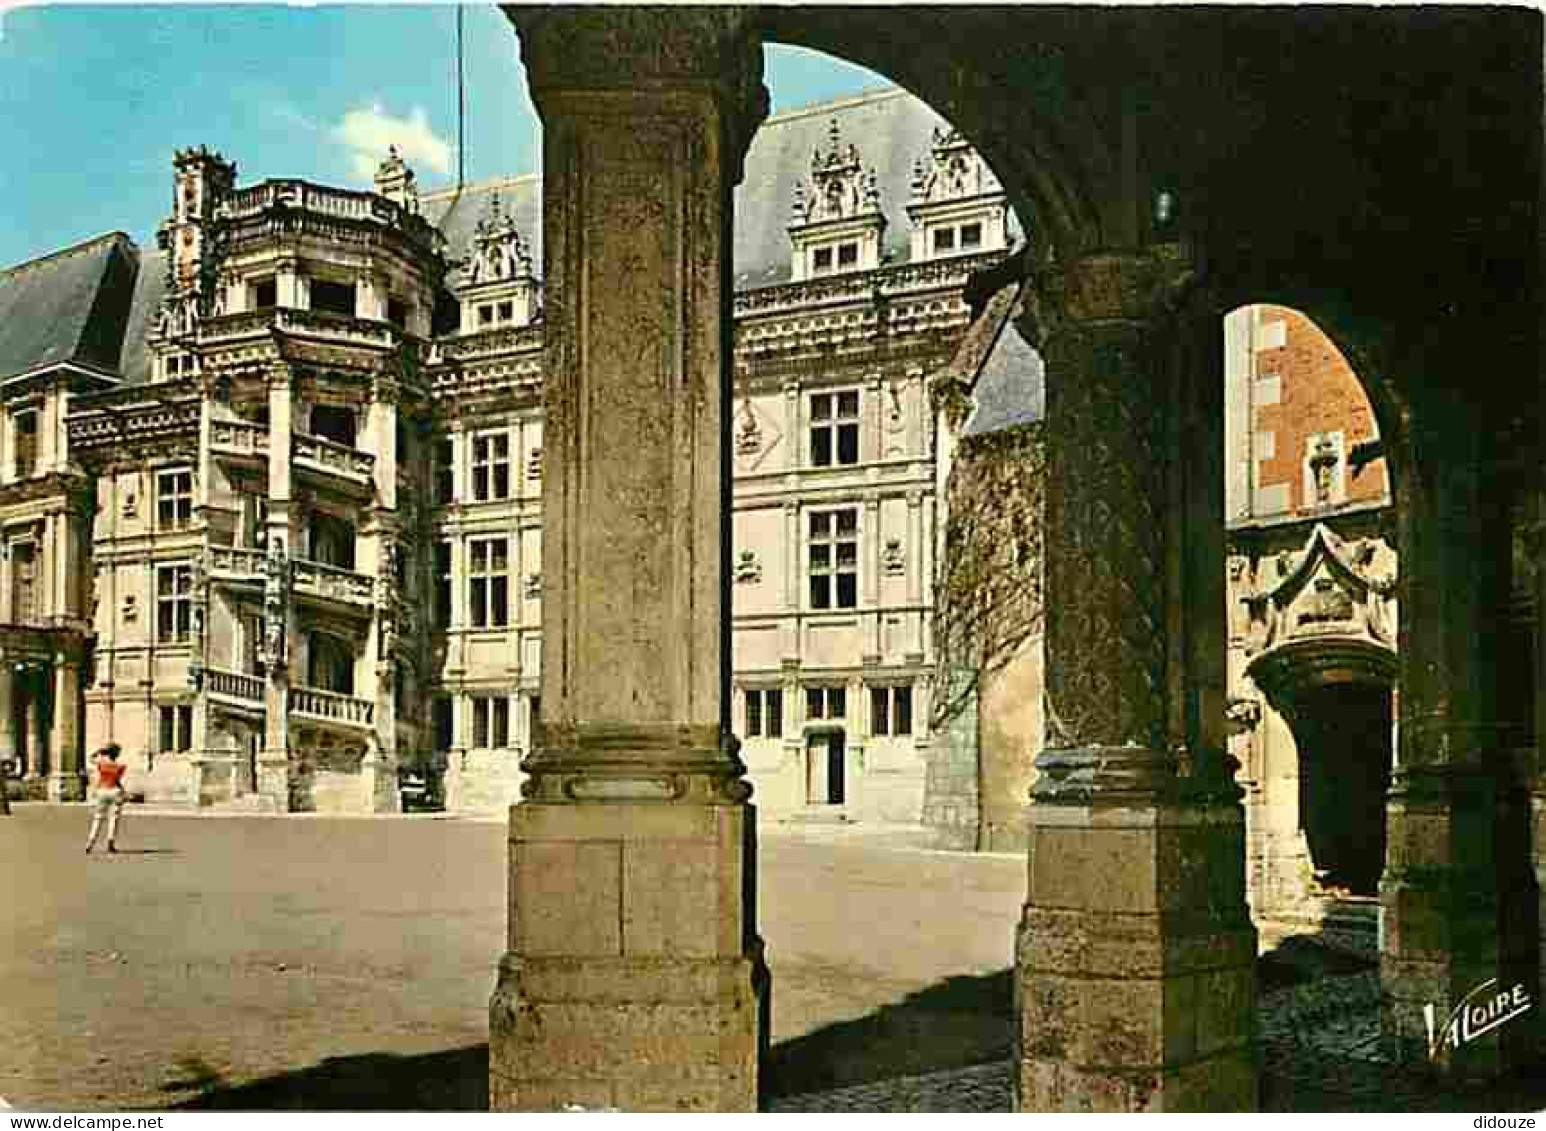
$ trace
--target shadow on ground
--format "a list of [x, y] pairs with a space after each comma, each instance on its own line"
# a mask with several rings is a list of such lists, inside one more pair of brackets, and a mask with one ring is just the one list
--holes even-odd
[[835, 1024], [774, 1046], [767, 1069], [766, 1089], [770, 1098], [791, 1096], [1004, 1060], [1011, 1054], [1013, 1040], [1012, 973], [1007, 969], [987, 976], [954, 976], [904, 998], [858, 1020]]
[[312, 1067], [235, 1086], [226, 1086], [218, 1075], [188, 1064], [189, 1078], [171, 1087], [200, 1088], [199, 1094], [171, 1105], [173, 1110], [236, 1111], [487, 1111], [488, 1045], [480, 1045], [420, 1055], [376, 1053], [330, 1058]]

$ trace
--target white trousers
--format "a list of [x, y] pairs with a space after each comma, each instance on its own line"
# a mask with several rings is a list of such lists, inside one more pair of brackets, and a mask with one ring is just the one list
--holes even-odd
[[113, 845], [116, 835], [122, 810], [126, 800], [126, 791], [121, 787], [111, 789], [96, 789], [93, 799], [93, 813], [87, 845], [88, 850], [95, 846], [105, 818], [107, 827], [107, 844]]

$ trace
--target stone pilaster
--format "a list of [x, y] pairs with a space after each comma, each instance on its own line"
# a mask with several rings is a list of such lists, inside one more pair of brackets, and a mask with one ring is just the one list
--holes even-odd
[[281, 811], [292, 809], [288, 705], [290, 649], [296, 628], [290, 595], [290, 560], [295, 550], [291, 456], [294, 406], [293, 380], [287, 369], [277, 369], [268, 376], [269, 427], [268, 494], [265, 536], [265, 568], [262, 648], [267, 675], [265, 691], [265, 728], [262, 753], [258, 760], [258, 793]]
[[728, 564], [731, 190], [761, 102], [758, 49], [738, 9], [622, 8], [560, 11], [512, 8], [544, 133], [544, 223], [548, 332], [545, 370], [542, 727], [526, 762], [525, 801], [511, 809], [509, 948], [490, 1007], [490, 1100], [495, 1110], [561, 1110], [568, 1105], [644, 1111], [755, 1111], [767, 1025], [767, 975], [755, 926], [755, 823], [729, 723]]
[[55, 657], [53, 668], [53, 720], [49, 735], [50, 749], [49, 799], [55, 801], [81, 801], [87, 795], [81, 744], [80, 722], [81, 712], [80, 664], [78, 658], [60, 653]]
[[[1380, 885], [1382, 913], [1382, 1028], [1395, 1053], [1414, 1063], [1429, 1059], [1427, 1008], [1440, 1028], [1466, 995], [1494, 978], [1503, 991], [1522, 983], [1540, 1011], [1533, 877], [1529, 862], [1529, 795], [1510, 752], [1520, 739], [1500, 722], [1498, 626], [1505, 621], [1510, 569], [1508, 498], [1496, 471], [1488, 466], [1488, 433], [1453, 409], [1402, 444], [1395, 480], [1400, 543], [1398, 752], [1388, 801], [1386, 865]], [[1458, 1048], [1440, 1048], [1434, 1060], [1454, 1076], [1489, 1076], [1528, 1059], [1537, 1017], [1528, 1016]]]
[[1029, 885], [1017, 946], [1018, 1104], [1022, 1110], [1128, 1111], [1249, 1110], [1255, 1107], [1254, 938], [1244, 898], [1243, 815], [1235, 795], [1181, 775], [1185, 742], [1207, 742], [1203, 728], [1175, 735], [1176, 701], [1199, 676], [1172, 638], [1171, 607], [1191, 595], [1178, 581], [1169, 542], [1192, 532], [1184, 497], [1206, 485], [1184, 479], [1179, 500], [1173, 479], [1183, 461], [1175, 423], [1193, 410], [1153, 308], [1165, 271], [1155, 260], [1101, 255], [1041, 281], [1033, 328], [1043, 331], [1047, 375], [1046, 688], [1048, 747], [1037, 760], [1029, 824]]

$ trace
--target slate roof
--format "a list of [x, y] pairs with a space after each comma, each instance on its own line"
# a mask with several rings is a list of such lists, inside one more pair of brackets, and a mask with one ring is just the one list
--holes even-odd
[[955, 377], [972, 388], [973, 409], [963, 429], [963, 436], [968, 439], [1042, 420], [1045, 412], [1045, 370], [1039, 353], [1024, 339], [1015, 320], [1023, 284], [1015, 281], [996, 292], [969, 329], [951, 364]]
[[0, 380], [48, 366], [72, 362], [109, 372], [117, 370], [138, 262], [138, 250], [126, 234], [110, 233], [0, 272]]
[[138, 383], [150, 381], [151, 358], [145, 339], [165, 293], [166, 275], [166, 251], [150, 251], [140, 253], [139, 270], [135, 281], [126, 329], [117, 367], [125, 382]]
[[[948, 124], [924, 103], [902, 89], [888, 89], [781, 113], [768, 119], [755, 136], [747, 156], [745, 174], [735, 193], [734, 286], [740, 291], [787, 282], [791, 274], [791, 255], [787, 229], [794, 183], [808, 175], [813, 152], [829, 148], [829, 122], [838, 120], [843, 144], [857, 145], [863, 167], [875, 170], [887, 224], [884, 252], [894, 264], [908, 261], [910, 230], [905, 210], [911, 194], [913, 161], [927, 157], [933, 130]], [[486, 210], [490, 196], [497, 192], [504, 210], [513, 216], [541, 273], [541, 177], [531, 174], [425, 194], [421, 201], [422, 213], [446, 235], [448, 259], [466, 259], [475, 226]]]
[[[774, 285], [790, 279], [789, 211], [795, 180], [808, 175], [812, 153], [829, 145], [829, 122], [838, 119], [842, 144], [856, 144], [864, 168], [875, 170], [887, 223], [884, 252], [889, 263], [903, 263], [908, 259], [909, 229], [906, 213], [914, 161], [927, 155], [933, 129], [947, 125], [930, 107], [901, 89], [887, 89], [774, 115], [759, 130], [748, 153], [745, 176], [735, 195], [734, 265], [736, 290]], [[165, 253], [139, 250], [126, 234], [112, 233], [0, 272], [0, 379], [53, 363], [74, 361], [121, 374], [127, 382], [147, 381], [151, 362], [144, 338], [165, 290]], [[496, 192], [526, 239], [539, 272], [542, 254], [540, 177], [530, 174], [431, 192], [422, 197], [422, 213], [446, 235], [448, 259], [466, 259], [476, 226]], [[990, 422], [1013, 417], [1022, 365], [1024, 346], [1012, 328], [983, 367], [985, 401], [976, 415]], [[1041, 413], [1038, 382], [1034, 410]]]
[[975, 407], [963, 430], [963, 435], [968, 438], [1043, 420], [1045, 410], [1045, 370], [1039, 353], [1027, 342], [1012, 319], [1007, 321], [977, 378], [973, 391]]

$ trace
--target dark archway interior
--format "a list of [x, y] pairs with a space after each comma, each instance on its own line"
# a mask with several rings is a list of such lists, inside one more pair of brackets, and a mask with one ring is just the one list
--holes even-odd
[[1299, 796], [1300, 816], [1320, 887], [1329, 891], [1343, 891], [1356, 896], [1376, 896], [1386, 849], [1385, 807], [1392, 766], [1392, 717], [1390, 688], [1372, 683], [1334, 684], [1303, 692], [1299, 698], [1293, 728], [1300, 758]]

